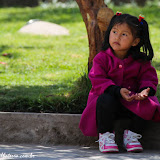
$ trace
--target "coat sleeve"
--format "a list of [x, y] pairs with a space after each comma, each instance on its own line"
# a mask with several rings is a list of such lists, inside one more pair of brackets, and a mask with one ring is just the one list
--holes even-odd
[[91, 80], [92, 86], [92, 93], [93, 91], [96, 95], [100, 95], [104, 93], [104, 92], [109, 86], [114, 85], [116, 84], [109, 78], [107, 74], [109, 70], [109, 66], [107, 61], [110, 61], [106, 57], [99, 53], [100, 54], [96, 55], [93, 61], [93, 65], [89, 73], [89, 79]]
[[141, 90], [143, 88], [148, 87], [152, 87], [155, 91], [157, 90], [158, 80], [156, 71], [154, 67], [152, 65], [151, 67], [151, 62], [149, 61], [150, 62], [146, 62], [146, 63], [141, 65], [141, 68], [139, 74], [139, 79], [138, 77], [139, 81], [139, 90]]

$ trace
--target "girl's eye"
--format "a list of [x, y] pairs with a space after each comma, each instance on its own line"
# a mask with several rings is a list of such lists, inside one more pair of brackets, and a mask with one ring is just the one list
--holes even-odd
[[118, 33], [115, 31], [113, 31], [113, 33]]
[[121, 35], [126, 36], [128, 35], [124, 33]]

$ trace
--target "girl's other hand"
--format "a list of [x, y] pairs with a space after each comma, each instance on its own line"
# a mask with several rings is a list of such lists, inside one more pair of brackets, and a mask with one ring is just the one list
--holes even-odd
[[123, 98], [124, 99], [129, 102], [133, 100], [134, 98], [135, 100], [135, 95], [129, 95], [131, 94], [131, 90], [130, 92], [129, 90], [125, 88], [121, 88], [120, 93]]
[[146, 88], [148, 89], [145, 89], [139, 93], [138, 92], [135, 96], [135, 100], [142, 100], [146, 99], [146, 96], [147, 98], [150, 91], [150, 88]]

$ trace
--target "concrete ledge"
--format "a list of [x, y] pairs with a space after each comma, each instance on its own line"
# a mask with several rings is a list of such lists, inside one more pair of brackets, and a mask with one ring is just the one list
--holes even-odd
[[33, 113], [11, 112], [0, 112], [0, 143], [25, 144], [54, 144], [52, 145], [59, 144], [80, 145], [91, 145], [95, 143], [95, 142], [96, 141], [92, 139], [98, 139], [96, 138], [83, 136], [79, 128], [79, 123], [81, 115], [79, 114], [63, 114], [41, 113]]
[[[80, 120], [81, 114], [64, 114], [42, 113], [34, 113], [4, 112], [0, 112], [0, 143], [21, 144], [51, 144], [56, 145], [56, 144], [79, 145], [88, 146], [97, 145], [94, 140], [97, 140], [97, 137], [85, 137], [81, 132], [78, 126], [79, 126], [79, 122]], [[143, 136], [142, 143], [144, 148], [149, 149], [160, 149], [160, 123], [158, 123], [148, 122], [147, 130], [145, 132]], [[123, 133], [118, 129], [118, 133], [118, 134]], [[118, 127], [119, 129], [118, 125], [119, 121], [117, 124], [117, 129]], [[117, 143], [121, 143], [120, 141]]]

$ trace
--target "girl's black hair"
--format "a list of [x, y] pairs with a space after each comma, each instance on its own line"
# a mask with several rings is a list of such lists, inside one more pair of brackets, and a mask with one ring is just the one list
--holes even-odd
[[[138, 59], [147, 60], [147, 61], [152, 60], [152, 59], [154, 55], [153, 49], [151, 43], [150, 44], [149, 31], [147, 22], [143, 19], [139, 22], [138, 18], [134, 16], [127, 14], [122, 14], [120, 15], [114, 15], [111, 21], [105, 34], [104, 41], [102, 46], [102, 50], [104, 51], [110, 47], [111, 48], [110, 44], [109, 43], [109, 38], [110, 32], [113, 26], [117, 24], [121, 24], [125, 23], [129, 26], [134, 37], [135, 38], [140, 38], [140, 41], [137, 46], [132, 46], [128, 52], [128, 54], [131, 54], [134, 59]], [[143, 50], [141, 51], [141, 46]]]

